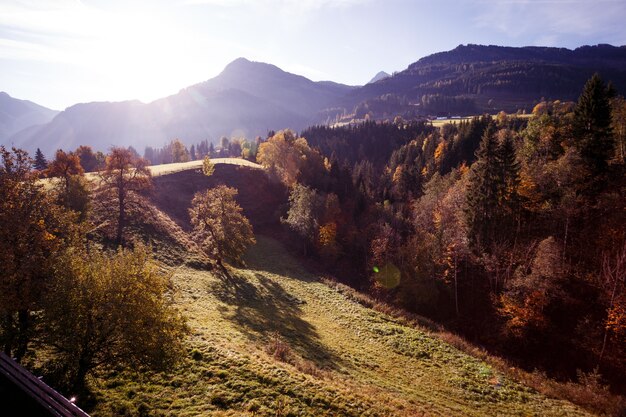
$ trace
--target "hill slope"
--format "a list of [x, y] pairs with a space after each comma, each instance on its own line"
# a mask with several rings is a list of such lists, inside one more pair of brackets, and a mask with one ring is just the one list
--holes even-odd
[[0, 143], [4, 144], [7, 139], [16, 133], [32, 126], [48, 123], [58, 112], [39, 105], [30, 101], [17, 99], [10, 96], [4, 92], [0, 92]]
[[93, 412], [92, 416], [133, 414], [140, 410], [158, 415], [192, 416], [199, 415], [274, 415], [408, 416], [425, 415], [468, 416], [491, 415], [586, 415], [567, 402], [548, 399], [510, 380], [488, 365], [419, 330], [405, 326], [387, 316], [364, 307], [324, 284], [307, 271], [274, 240], [259, 235], [259, 242], [246, 256], [247, 268], [230, 270], [230, 278], [218, 277], [211, 273], [182, 267], [176, 270], [174, 276], [178, 304], [188, 316], [192, 333], [189, 339], [189, 355], [180, 367], [168, 375], [115, 374], [99, 380], [96, 392], [100, 404]]
[[[543, 97], [547, 99], [576, 100], [586, 80], [595, 72], [599, 72], [607, 80], [612, 80], [619, 91], [626, 92], [626, 46], [616, 47], [609, 45], [586, 46], [571, 50], [563, 48], [537, 47], [511, 47], [472, 45], [461, 45], [450, 51], [438, 53], [425, 57], [410, 65], [406, 69], [378, 82], [366, 85], [348, 94], [351, 105], [389, 94], [407, 99], [403, 108], [397, 106], [391, 110], [396, 112], [416, 110], [422, 114], [447, 113], [465, 114], [503, 109], [512, 112], [520, 108], [530, 110], [534, 104]], [[429, 95], [440, 95], [439, 100], [427, 100]]]

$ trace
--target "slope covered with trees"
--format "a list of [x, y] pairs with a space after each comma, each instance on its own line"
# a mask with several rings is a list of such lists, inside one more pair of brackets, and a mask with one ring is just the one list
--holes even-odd
[[607, 45], [585, 46], [572, 50], [563, 48], [531, 47], [520, 48], [469, 44], [460, 46], [450, 51], [438, 53], [425, 57], [390, 77], [350, 92], [350, 106], [360, 105], [373, 109], [371, 116], [379, 119], [384, 115], [372, 106], [377, 98], [392, 97], [404, 100], [404, 105], [394, 108], [396, 114], [417, 112], [421, 114], [461, 115], [488, 112], [525, 110], [529, 112], [540, 99], [569, 101], [576, 99], [581, 85], [595, 72], [600, 72], [621, 91], [626, 90], [626, 48]]
[[[557, 102], [527, 120], [501, 114], [495, 119], [487, 116], [433, 130], [425, 129], [403, 144], [398, 143], [385, 164], [376, 164], [385, 150], [365, 152], [357, 162], [344, 138], [363, 135], [366, 144], [373, 130], [411, 129], [404, 121], [330, 129], [309, 129], [294, 143], [320, 144], [305, 152], [320, 154], [316, 172], [295, 166], [296, 182], [285, 182], [291, 193], [286, 225], [296, 241], [307, 240], [308, 252], [350, 284], [405, 309], [431, 317], [530, 369], [538, 367], [561, 379], [575, 379], [578, 372], [597, 372], [617, 390], [622, 390], [626, 368], [623, 331], [624, 267], [624, 164], [621, 149], [623, 100], [596, 74], [588, 80], [574, 108]], [[283, 160], [260, 160], [269, 167], [280, 166]]]

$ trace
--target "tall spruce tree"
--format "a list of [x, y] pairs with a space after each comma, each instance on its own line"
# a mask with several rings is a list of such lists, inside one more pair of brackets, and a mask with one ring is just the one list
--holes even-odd
[[477, 160], [472, 166], [468, 186], [466, 215], [469, 228], [469, 234], [472, 245], [476, 248], [486, 248], [492, 240], [498, 213], [498, 202], [501, 184], [501, 174], [499, 158], [499, 145], [495, 135], [495, 124], [490, 124], [484, 132], [479, 148], [476, 153]]
[[611, 125], [612, 121], [610, 99], [613, 93], [612, 88], [607, 87], [597, 72], [587, 82], [579, 99], [575, 110], [574, 133], [574, 144], [594, 175], [602, 173], [605, 169], [614, 149], [614, 139]]
[[515, 210], [517, 198], [516, 190], [519, 183], [519, 173], [520, 167], [516, 155], [516, 149], [512, 133], [508, 130], [504, 130], [500, 142], [498, 149], [498, 157], [500, 168], [500, 187], [499, 202], [501, 206], [510, 212]]
[[48, 167], [48, 162], [40, 148], [37, 148], [35, 155], [35, 159], [33, 165], [35, 169], [39, 171], [43, 171], [47, 169]]

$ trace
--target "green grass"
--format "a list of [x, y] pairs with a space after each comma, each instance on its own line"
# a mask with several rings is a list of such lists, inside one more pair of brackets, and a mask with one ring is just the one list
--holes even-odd
[[[446, 124], [456, 124], [462, 121], [471, 121], [475, 117], [479, 117], [477, 116], [471, 116], [453, 119], [437, 120], [432, 120], [431, 122], [433, 127], [441, 127]], [[530, 118], [533, 114], [525, 114], [521, 115], [513, 114], [509, 114], [508, 117], [525, 118]], [[492, 115], [492, 117], [496, 118], [497, 114]]]
[[[150, 166], [149, 168], [153, 176], [158, 176], [170, 174], [177, 172], [194, 169], [201, 169], [203, 161], [201, 160], [195, 160], [197, 161], [192, 161], [180, 163], [175, 163], [156, 165]], [[252, 168], [262, 168], [262, 166], [256, 163], [240, 158], [215, 158], [211, 160], [214, 165], [223, 164], [227, 164], [251, 167]]]
[[[231, 268], [228, 278], [181, 266], [174, 273], [177, 305], [187, 314], [190, 330], [187, 355], [178, 367], [167, 374], [133, 371], [111, 371], [90, 382], [99, 403], [92, 412], [93, 417], [116, 415], [159, 416], [245, 416], [260, 415], [283, 416], [551, 416], [587, 415], [569, 402], [548, 398], [511, 380], [486, 363], [466, 354], [421, 330], [403, 325], [397, 320], [356, 303], [310, 274], [275, 240], [258, 236], [258, 244], [246, 255], [247, 268]], [[284, 355], [277, 355], [276, 346], [282, 346]]]
[[[201, 160], [189, 161], [189, 162], [154, 165], [148, 167], [153, 177], [156, 177], [175, 173], [188, 170], [201, 169], [203, 161]], [[223, 164], [245, 166], [252, 168], [262, 169], [262, 166], [256, 163], [240, 158], [215, 158], [210, 160], [216, 165]], [[54, 185], [55, 178], [43, 178], [38, 181], [47, 189], [49, 189]], [[97, 172], [90, 172], [85, 174], [85, 178], [91, 181], [97, 181], [99, 178]]]

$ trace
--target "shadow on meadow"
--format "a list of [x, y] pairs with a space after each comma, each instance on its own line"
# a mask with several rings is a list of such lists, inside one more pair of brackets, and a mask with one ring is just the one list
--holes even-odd
[[[272, 256], [264, 257], [263, 265], [256, 262], [258, 255], [269, 254], [267, 250], [274, 253], [276, 242], [270, 241], [268, 249], [264, 238], [257, 247], [259, 253], [247, 257], [248, 267], [252, 269], [242, 273], [232, 269], [223, 274], [222, 279], [212, 284], [209, 291], [225, 304], [221, 311], [225, 318], [234, 323], [247, 338], [253, 342], [266, 344], [278, 334], [295, 352], [321, 369], [339, 369], [342, 360], [323, 344], [315, 327], [303, 318], [303, 307], [307, 302], [291, 294], [278, 282], [265, 276], [263, 272], [279, 273], [284, 276], [293, 277], [293, 273], [297, 271], [300, 277], [300, 271], [292, 269], [298, 265], [290, 265], [291, 259], [282, 258], [279, 262], [271, 262]], [[305, 274], [304, 281], [311, 281], [310, 275]]]

